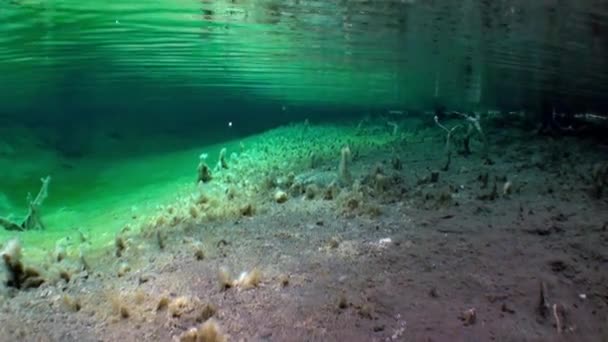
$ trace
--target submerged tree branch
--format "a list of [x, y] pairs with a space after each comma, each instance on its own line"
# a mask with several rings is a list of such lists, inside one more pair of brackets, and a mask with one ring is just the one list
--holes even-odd
[[44, 229], [45, 227], [41, 219], [40, 212], [40, 208], [45, 200], [48, 196], [48, 187], [51, 179], [50, 175], [41, 179], [42, 185], [36, 197], [32, 198], [28, 193], [28, 213], [20, 223], [15, 222], [3, 217], [0, 217], [0, 226], [1, 226], [10, 231], [23, 231], [37, 229]]

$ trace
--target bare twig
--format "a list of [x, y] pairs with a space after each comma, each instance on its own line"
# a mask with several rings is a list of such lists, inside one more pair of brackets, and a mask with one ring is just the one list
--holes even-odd
[[[488, 145], [486, 136], [484, 130], [482, 129], [480, 117], [479, 113], [475, 113], [474, 115], [469, 115], [465, 113], [453, 112], [455, 114], [460, 116], [464, 118], [466, 122], [468, 122], [470, 126], [468, 127], [473, 127], [478, 133], [482, 141], [483, 149], [482, 153], [484, 158], [487, 158], [488, 152]], [[471, 138], [470, 137], [470, 133], [467, 133], [467, 139]]]
[[557, 304], [553, 304], [552, 309], [553, 315], [556, 322], [556, 327], [558, 334], [561, 334], [563, 332], [563, 328], [562, 323], [559, 316], [558, 310], [558, 306]]
[[21, 225], [11, 221], [6, 218], [2, 217], [0, 217], [0, 226], [4, 227], [6, 230], [13, 231], [20, 231], [24, 230], [21, 226]]
[[449, 150], [450, 146], [451, 135], [452, 135], [455, 130], [461, 127], [461, 125], [457, 125], [449, 129], [445, 126], [439, 122], [439, 120], [438, 116], [435, 116], [434, 119], [436, 124], [445, 131], [447, 132], [446, 139], [446, 150]]
[[546, 318], [548, 312], [549, 306], [547, 296], [547, 291], [545, 283], [541, 281], [540, 283], [540, 287], [538, 309], [538, 313], [542, 316], [540, 317]]
[[450, 145], [451, 137], [454, 131], [461, 127], [461, 125], [457, 125], [449, 129], [445, 126], [439, 122], [439, 119], [437, 115], [434, 118], [435, 123], [446, 132], [446, 138], [445, 151], [447, 159], [445, 166], [442, 168], [445, 172], [446, 171], [448, 170], [451, 162], [451, 150]]
[[0, 217], [0, 226], [3, 226], [6, 230], [17, 231], [22, 231], [36, 229], [44, 229], [45, 227], [41, 219], [40, 212], [40, 208], [45, 200], [48, 196], [48, 187], [51, 179], [50, 175], [41, 179], [42, 185], [36, 197], [32, 198], [28, 193], [28, 212], [20, 224], [5, 218]]

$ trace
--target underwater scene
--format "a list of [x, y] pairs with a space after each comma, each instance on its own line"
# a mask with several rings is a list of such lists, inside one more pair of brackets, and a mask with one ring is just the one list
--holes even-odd
[[79, 0], [0, 0], [0, 342], [14, 341], [608, 341], [608, 1], [438, 0], [122, 0], [110, 2]]

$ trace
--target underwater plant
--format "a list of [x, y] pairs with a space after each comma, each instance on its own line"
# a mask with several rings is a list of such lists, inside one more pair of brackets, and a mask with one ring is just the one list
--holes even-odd
[[26, 267], [22, 261], [22, 249], [20, 240], [16, 238], [9, 241], [0, 252], [0, 257], [2, 258], [8, 276], [4, 285], [18, 289], [25, 289], [38, 287], [45, 282], [39, 271], [31, 267]]
[[229, 168], [226, 158], [227, 149], [225, 147], [221, 149], [218, 157], [218, 161], [214, 170], [215, 171], [219, 171], [223, 169], [227, 169]]
[[200, 160], [197, 169], [197, 183], [207, 183], [211, 181], [212, 179], [212, 175], [210, 167], [209, 167], [205, 161], [207, 156], [206, 154], [201, 154], [199, 157]]
[[174, 340], [181, 342], [223, 342], [227, 340], [227, 337], [223, 333], [220, 328], [218, 323], [213, 319], [209, 319], [198, 328], [192, 328], [181, 335]]
[[349, 146], [344, 146], [341, 150], [341, 156], [338, 169], [338, 177], [340, 181], [346, 184], [350, 184], [352, 181], [352, 177], [349, 169], [349, 165], [351, 161], [351, 151]]

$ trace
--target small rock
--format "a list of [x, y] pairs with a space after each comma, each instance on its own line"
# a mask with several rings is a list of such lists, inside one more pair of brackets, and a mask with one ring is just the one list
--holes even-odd
[[281, 274], [279, 277], [279, 285], [280, 283], [281, 287], [285, 287], [289, 285], [290, 278], [289, 275], [285, 274]]
[[334, 249], [338, 248], [340, 244], [340, 239], [337, 237], [335, 236], [331, 238], [328, 243], [329, 248]]
[[383, 238], [379, 240], [378, 245], [381, 247], [385, 247], [392, 243], [392, 239], [390, 238]]
[[125, 275], [129, 272], [130, 272], [131, 268], [128, 263], [121, 263], [118, 270], [118, 276], [121, 277]]
[[437, 183], [439, 180], [439, 171], [435, 170], [434, 169], [431, 173], [430, 180], [431, 183]]
[[338, 308], [341, 309], [346, 309], [348, 306], [348, 302], [346, 297], [345, 294], [341, 294], [338, 300]]
[[505, 303], [503, 303], [501, 307], [501, 311], [504, 312], [512, 314], [516, 313], [514, 312], [516, 311], [512, 309]]
[[288, 196], [286, 192], [279, 190], [275, 193], [274, 198], [275, 202], [280, 203], [284, 203], [288, 200]]
[[476, 323], [476, 310], [473, 308], [466, 310], [459, 317], [461, 321], [463, 321], [465, 326], [467, 326], [472, 325]]
[[373, 329], [374, 332], [379, 332], [384, 331], [385, 327], [384, 325], [376, 325], [378, 326], [374, 326]]

